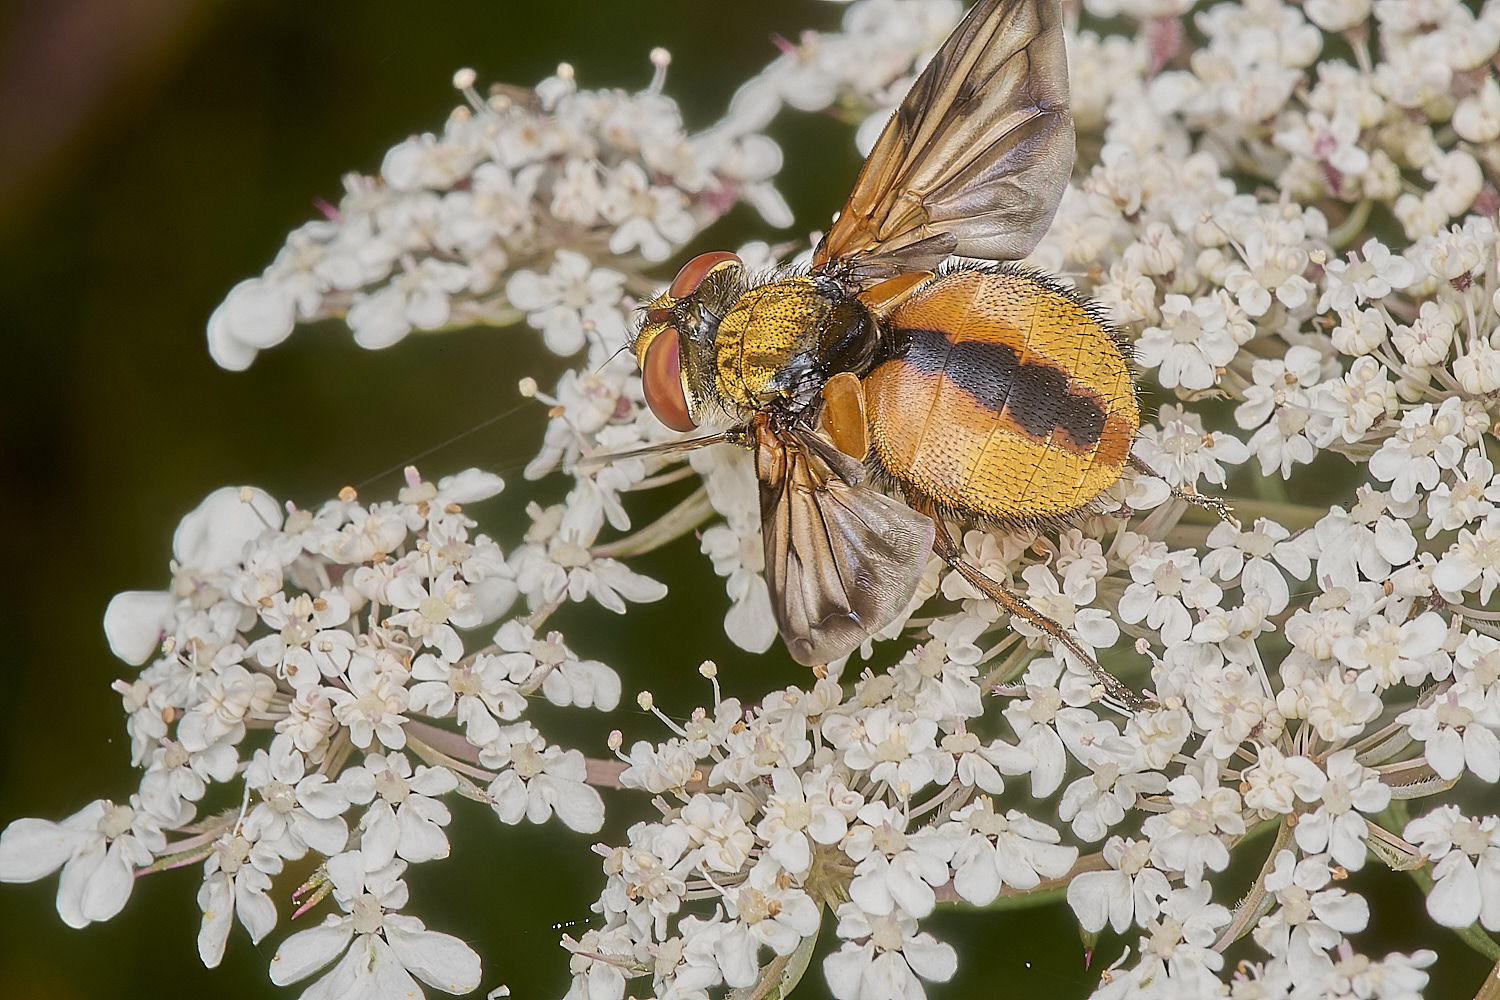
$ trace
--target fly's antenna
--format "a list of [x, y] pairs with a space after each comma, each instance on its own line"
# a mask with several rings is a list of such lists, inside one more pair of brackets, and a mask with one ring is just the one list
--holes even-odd
[[598, 375], [602, 373], [606, 367], [618, 357], [627, 352], [630, 348], [630, 344], [622, 344], [619, 348], [597, 366], [592, 374]]

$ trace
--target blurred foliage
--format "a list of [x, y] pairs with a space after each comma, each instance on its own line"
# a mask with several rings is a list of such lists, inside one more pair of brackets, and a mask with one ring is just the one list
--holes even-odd
[[[473, 65], [481, 80], [530, 84], [569, 60], [584, 87], [645, 85], [655, 44], [674, 52], [668, 87], [694, 128], [716, 119], [736, 86], [776, 55], [770, 36], [836, 26], [842, 7], [802, 0], [731, 4], [687, 0], [546, 4], [372, 0], [356, 4], [234, 0], [185, 10], [181, 35], [158, 55], [147, 88], [101, 105], [109, 114], [68, 144], [0, 230], [0, 329], [6, 333], [8, 384], [0, 399], [0, 500], [18, 563], [0, 586], [28, 636], [0, 667], [13, 700], [0, 733], [0, 825], [24, 814], [61, 819], [97, 796], [125, 798], [135, 785], [113, 680], [130, 672], [107, 651], [99, 621], [115, 591], [163, 587], [177, 519], [218, 485], [248, 483], [311, 506], [353, 483], [368, 497], [391, 496], [414, 456], [430, 479], [476, 464], [506, 474], [511, 488], [474, 513], [509, 548], [525, 525], [524, 503], [560, 497], [561, 484], [522, 482], [518, 469], [534, 453], [546, 415], [515, 392], [523, 373], [548, 386], [563, 366], [522, 329], [415, 337], [384, 353], [361, 352], [339, 326], [300, 332], [242, 375], [215, 369], [203, 348], [205, 319], [233, 282], [260, 271], [320, 196], [336, 201], [344, 170], [376, 171], [385, 148], [412, 132], [438, 129], [457, 98], [448, 83], [454, 68]], [[56, 882], [0, 887], [0, 998], [258, 998], [296, 995], [270, 986], [265, 969], [287, 922], [257, 949], [237, 927], [220, 970], [203, 970], [196, 955], [198, 869], [143, 878], [121, 918], [77, 932], [63, 926], [51, 905]], [[567, 987], [567, 957], [555, 944], [561, 931], [581, 934], [602, 878], [589, 841], [558, 826], [506, 828], [475, 804], [455, 802], [452, 858], [413, 871], [411, 913], [470, 941], [486, 962], [483, 992], [504, 981], [518, 997], [561, 996]], [[637, 564], [674, 588], [667, 600], [618, 620], [596, 609], [564, 609], [552, 622], [582, 654], [606, 659], [625, 677], [626, 702], [610, 719], [552, 711], [537, 718], [547, 734], [600, 755], [610, 727], [632, 739], [661, 737], [660, 723], [634, 709], [633, 692], [649, 687], [664, 710], [680, 717], [709, 696], [694, 668], [705, 655], [719, 659], [725, 692], [745, 698], [808, 678], [779, 649], [759, 658], [731, 649], [717, 627], [727, 603], [707, 561], [687, 539]], [[1096, 981], [1062, 905], [1041, 911], [939, 916], [932, 929], [960, 949], [960, 977], [933, 996], [1085, 996]], [[824, 224], [858, 169], [847, 126], [795, 115], [772, 129], [789, 157], [782, 185], [804, 230]], [[1370, 954], [1425, 944], [1443, 951], [1431, 996], [1454, 996], [1484, 973], [1452, 936], [1419, 919], [1423, 941], [1376, 903]], [[727, 246], [772, 233], [741, 209], [699, 242]], [[1360, 885], [1414, 912], [1421, 902], [1404, 878], [1366, 872]], [[619, 842], [641, 803], [612, 796], [616, 810], [600, 840]], [[815, 966], [800, 996], [827, 995]], [[1096, 951], [1095, 970], [1120, 952], [1109, 938]], [[282, 896], [307, 874], [290, 865]], [[162, 0], [131, 0], [145, 17]]]

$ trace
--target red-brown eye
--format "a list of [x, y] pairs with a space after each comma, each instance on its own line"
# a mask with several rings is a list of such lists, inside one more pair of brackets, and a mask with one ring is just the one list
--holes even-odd
[[688, 431], [697, 427], [690, 413], [681, 380], [679, 335], [675, 329], [669, 327], [661, 331], [647, 347], [642, 365], [642, 383], [644, 397], [650, 409], [666, 427], [676, 431]]
[[740, 262], [738, 256], [732, 252], [716, 251], [698, 255], [682, 267], [670, 285], [668, 295], [674, 299], [681, 299], [693, 293], [712, 269], [716, 266], [727, 261]]

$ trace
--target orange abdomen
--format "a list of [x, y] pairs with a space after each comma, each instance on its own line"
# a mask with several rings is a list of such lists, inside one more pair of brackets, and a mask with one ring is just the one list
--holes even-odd
[[924, 496], [951, 510], [1011, 524], [1025, 524], [1064, 518], [1085, 508], [1120, 477], [1139, 425], [1139, 410], [1126, 360], [1105, 326], [1081, 302], [1039, 278], [1017, 271], [958, 270], [934, 278], [884, 319], [893, 354], [863, 378], [873, 455], [886, 472], [910, 493]]

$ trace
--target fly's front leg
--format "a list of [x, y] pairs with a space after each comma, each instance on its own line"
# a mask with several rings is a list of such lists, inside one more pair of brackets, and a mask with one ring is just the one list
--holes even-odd
[[999, 581], [995, 580], [964, 559], [946, 524], [930, 501], [910, 495], [907, 500], [912, 507], [932, 518], [936, 525], [933, 550], [974, 587], [1009, 613], [1023, 618], [1067, 649], [1086, 666], [1108, 695], [1133, 713], [1151, 705], [1104, 668], [1063, 626], [1035, 608], [1023, 597]]

